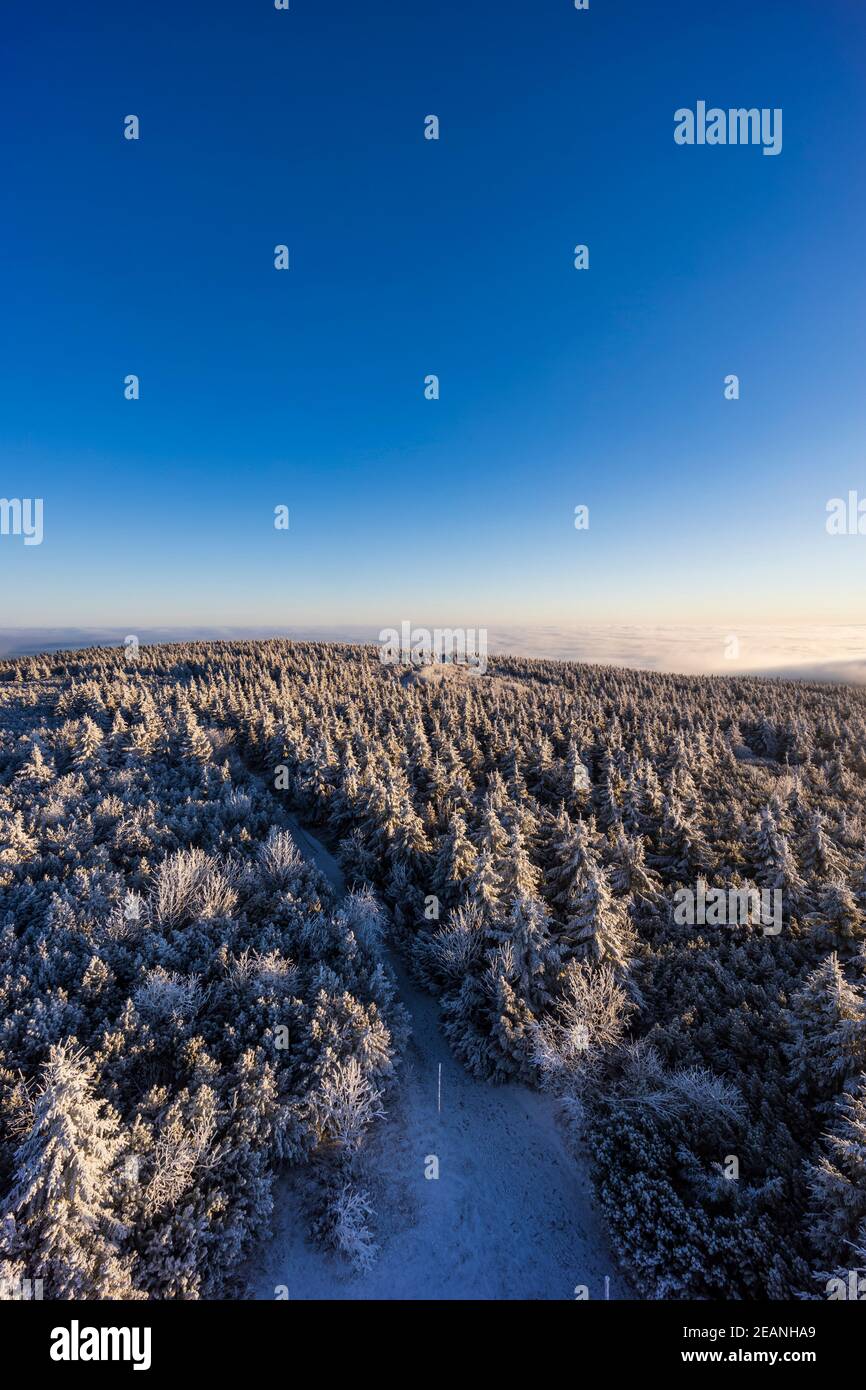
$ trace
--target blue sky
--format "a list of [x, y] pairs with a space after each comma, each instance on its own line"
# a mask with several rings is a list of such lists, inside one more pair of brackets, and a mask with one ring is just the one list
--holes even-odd
[[[0, 626], [388, 624], [401, 621], [483, 624], [854, 622], [861, 620], [866, 537], [826, 535], [826, 500], [866, 486], [866, 297], [863, 272], [866, 13], [858, 0], [735, 0], [723, 6], [596, 0], [582, 13], [567, 1], [417, 0], [294, 0], [288, 13], [263, 0], [68, 6], [52, 0], [8, 19], [2, 181], [6, 210], [0, 231], [0, 496], [44, 498], [43, 545], [0, 536]], [[719, 105], [783, 108], [784, 150], [774, 159], [751, 147], [677, 147], [674, 110], [704, 100]], [[573, 270], [572, 247], [590, 245], [590, 271]], [[275, 244], [289, 244], [292, 270], [273, 270]], [[141, 140], [123, 140], [123, 117], [140, 116]], [[440, 116], [441, 140], [423, 140], [424, 116]], [[574, 531], [574, 505], [590, 506], [590, 531]], [[290, 532], [273, 529], [273, 507], [290, 507]], [[724, 376], [740, 375], [741, 399], [724, 400]], [[124, 401], [123, 379], [136, 372], [142, 399]], [[424, 400], [426, 374], [440, 375], [441, 400]]]

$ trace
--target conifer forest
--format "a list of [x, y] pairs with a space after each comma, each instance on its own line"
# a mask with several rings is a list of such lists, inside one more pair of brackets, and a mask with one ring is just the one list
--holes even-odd
[[[120, 648], [9, 659], [0, 666], [2, 863], [0, 1005], [2, 1278], [39, 1275], [57, 1299], [242, 1298], [250, 1257], [270, 1231], [276, 1181], [289, 1168], [303, 1172], [305, 1239], [362, 1278], [377, 1260], [376, 1213], [358, 1175], [365, 1149], [398, 1095], [410, 1029], [393, 962], [437, 1002], [443, 1036], [460, 1067], [491, 1089], [513, 1083], [554, 1095], [573, 1161], [586, 1164], [614, 1260], [634, 1298], [767, 1300], [810, 1297], [866, 1256], [866, 802], [866, 694], [852, 688], [744, 678], [702, 678], [501, 657], [481, 677], [457, 666], [408, 670], [383, 664], [375, 647], [275, 641], [143, 646], [132, 664]], [[346, 884], [341, 896], [300, 849], [302, 826], [332, 850]], [[698, 884], [707, 901], [703, 925], [679, 924], [675, 903]], [[738, 922], [713, 921], [732, 891], [747, 909]], [[781, 929], [760, 910], [766, 892], [781, 894]]]

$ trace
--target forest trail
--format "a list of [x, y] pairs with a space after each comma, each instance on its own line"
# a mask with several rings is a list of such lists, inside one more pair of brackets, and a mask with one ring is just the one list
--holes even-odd
[[[255, 1251], [246, 1268], [251, 1298], [275, 1299], [278, 1286], [286, 1286], [289, 1299], [573, 1299], [576, 1285], [586, 1285], [590, 1299], [630, 1297], [626, 1284], [616, 1270], [586, 1172], [567, 1149], [556, 1120], [554, 1099], [518, 1085], [497, 1086], [473, 1079], [454, 1058], [439, 1025], [437, 1001], [414, 985], [394, 951], [387, 952], [413, 1030], [386, 1118], [374, 1126], [365, 1150], [359, 1182], [368, 1189], [376, 1216], [370, 1221], [381, 1253], [369, 1273], [356, 1273], [342, 1257], [318, 1249], [306, 1239], [298, 1170], [290, 1170], [276, 1183], [272, 1238]], [[325, 847], [293, 819], [291, 829], [300, 851], [319, 868], [340, 895], [346, 890], [340, 867]], [[424, 1177], [429, 1155], [439, 1159], [439, 1179]]]

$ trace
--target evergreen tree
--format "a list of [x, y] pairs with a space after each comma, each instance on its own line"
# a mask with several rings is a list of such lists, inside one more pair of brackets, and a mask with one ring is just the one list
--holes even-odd
[[93, 760], [101, 760], [103, 739], [103, 734], [100, 727], [86, 714], [80, 722], [74, 748], [73, 759], [73, 765], [77, 768], [87, 767]]
[[505, 902], [510, 903], [522, 895], [534, 895], [538, 892], [541, 876], [540, 872], [530, 859], [519, 823], [510, 831], [507, 849], [503, 858], [501, 874], [503, 895]]
[[763, 888], [782, 891], [787, 901], [795, 906], [801, 900], [805, 888], [786, 837], [781, 831], [771, 807], [767, 806], [753, 826], [747, 839], [747, 846], [756, 881]]
[[465, 882], [469, 879], [475, 866], [476, 850], [468, 836], [465, 819], [458, 809], [449, 815], [447, 832], [441, 837], [434, 864], [433, 877], [433, 892], [447, 903], [453, 902]]
[[52, 1047], [43, 1071], [41, 1088], [34, 1104], [32, 1128], [14, 1154], [16, 1179], [7, 1204], [14, 1223], [14, 1251], [23, 1256], [34, 1277], [43, 1278], [47, 1295], [57, 1299], [135, 1297], [129, 1277], [129, 1260], [119, 1248], [124, 1233], [114, 1218], [112, 1200], [114, 1169], [120, 1149], [118, 1116], [95, 1094], [93, 1066], [68, 1044]]
[[622, 901], [613, 897], [606, 872], [600, 865], [586, 869], [580, 891], [573, 896], [568, 919], [559, 938], [564, 955], [572, 954], [579, 959], [586, 959], [599, 964], [608, 964], [622, 971], [634, 949], [634, 937]]
[[545, 904], [537, 897], [529, 893], [520, 893], [515, 899], [507, 918], [491, 927], [489, 934], [493, 941], [508, 945], [510, 952], [510, 980], [516, 987], [521, 999], [533, 1009], [538, 1008], [549, 996], [551, 984], [559, 966], [559, 956], [550, 932], [550, 919]]
[[825, 1273], [840, 1269], [846, 1272], [851, 1266], [854, 1245], [866, 1246], [866, 1076], [861, 1076], [855, 1090], [838, 1098], [831, 1130], [822, 1140], [818, 1161], [809, 1165], [810, 1204], [808, 1229], [815, 1255]]
[[178, 747], [181, 758], [202, 764], [210, 762], [212, 758], [211, 744], [203, 731], [193, 710], [188, 706], [183, 706], [180, 711], [178, 725]]
[[792, 995], [789, 1014], [791, 1037], [784, 1050], [787, 1057], [790, 1084], [797, 1095], [826, 1113], [847, 1079], [866, 1067], [866, 1008], [861, 992], [846, 981], [835, 951], [812, 971], [802, 986]]
[[693, 882], [700, 876], [708, 873], [712, 859], [711, 851], [701, 831], [675, 800], [666, 799], [663, 808], [658, 853], [651, 857], [650, 862], [657, 864], [666, 878], [683, 882]]
[[490, 847], [486, 844], [477, 855], [474, 867], [466, 885], [467, 895], [482, 911], [492, 917], [499, 914], [503, 901], [503, 887], [502, 878]]
[[864, 915], [853, 893], [844, 883], [834, 882], [826, 885], [820, 890], [816, 910], [805, 919], [818, 940], [834, 947], [840, 947], [862, 938], [864, 929]]
[[647, 865], [642, 839], [628, 836], [620, 824], [614, 842], [610, 872], [610, 882], [614, 892], [620, 895], [646, 901], [653, 901], [658, 897], [661, 886], [659, 878]]
[[585, 872], [598, 865], [599, 859], [593, 841], [589, 822], [583, 821], [573, 823], [563, 807], [557, 818], [548, 851], [549, 866], [544, 875], [544, 893], [550, 905], [560, 916], [567, 912], [576, 895], [581, 889]]
[[564, 767], [560, 791], [565, 805], [574, 817], [582, 815], [588, 808], [592, 791], [592, 785], [588, 769], [582, 759], [576, 742], [572, 740], [569, 745]]
[[808, 877], [824, 879], [835, 877], [842, 873], [844, 866], [843, 857], [826, 834], [824, 817], [817, 808], [812, 813], [799, 845], [799, 860], [803, 870]]

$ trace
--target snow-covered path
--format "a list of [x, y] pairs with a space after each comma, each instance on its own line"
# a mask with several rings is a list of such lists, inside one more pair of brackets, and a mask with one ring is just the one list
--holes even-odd
[[[273, 1237], [250, 1260], [247, 1271], [252, 1298], [274, 1299], [278, 1285], [287, 1287], [289, 1299], [573, 1299], [576, 1285], [587, 1285], [590, 1299], [609, 1297], [630, 1297], [616, 1271], [587, 1178], [560, 1138], [553, 1099], [516, 1085], [496, 1086], [472, 1079], [454, 1059], [439, 1026], [437, 1001], [417, 988], [392, 952], [390, 958], [413, 1029], [398, 1087], [390, 1098], [388, 1117], [376, 1126], [367, 1145], [362, 1181], [369, 1191], [376, 1212], [374, 1228], [381, 1254], [370, 1273], [355, 1273], [339, 1256], [323, 1253], [305, 1239], [296, 1172], [289, 1172], [276, 1186]], [[344, 885], [338, 864], [316, 838], [295, 823], [291, 829], [300, 848], [341, 892]], [[439, 1178], [425, 1178], [431, 1155], [438, 1159]]]

